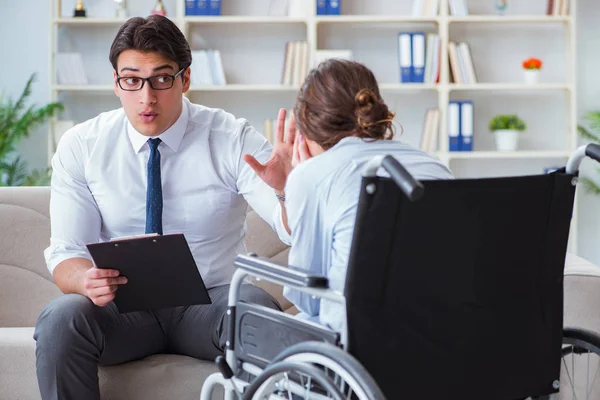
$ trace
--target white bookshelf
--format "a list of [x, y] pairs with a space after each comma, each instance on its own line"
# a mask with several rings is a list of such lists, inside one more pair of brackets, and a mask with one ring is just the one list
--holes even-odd
[[[193, 83], [188, 96], [194, 102], [224, 109], [248, 120], [262, 132], [264, 119], [275, 119], [278, 108], [292, 108], [299, 87], [280, 85], [286, 41], [307, 40], [311, 61], [317, 50], [351, 49], [355, 58], [373, 70], [380, 83], [381, 94], [395, 113], [405, 133], [399, 138], [418, 147], [426, 108], [440, 108], [440, 127], [436, 155], [460, 176], [519, 174], [541, 173], [543, 166], [564, 162], [577, 145], [576, 62], [576, 0], [570, 0], [569, 16], [545, 16], [546, 0], [511, 2], [506, 16], [494, 15], [493, 1], [467, 0], [470, 15], [463, 17], [449, 16], [448, 0], [441, 0], [439, 15], [434, 17], [411, 17], [412, 0], [342, 0], [342, 16], [316, 16], [315, 0], [306, 0], [305, 16], [269, 16], [267, 11], [269, 0], [223, 0], [223, 16], [184, 16], [184, 0], [164, 0], [168, 15], [182, 29], [193, 50], [208, 48], [220, 49], [228, 83], [224, 86], [198, 86]], [[111, 18], [112, 0], [84, 0], [88, 9], [88, 18], [71, 18], [75, 0], [51, 0], [50, 64], [52, 100], [64, 100], [67, 110], [72, 102], [78, 113], [68, 117], [78, 122], [91, 117], [107, 108], [121, 106], [113, 93], [112, 69], [108, 63], [109, 46], [118, 28], [126, 19]], [[397, 36], [401, 31], [420, 31], [439, 34], [441, 41], [441, 69], [439, 84], [420, 84], [400, 83]], [[474, 152], [448, 152], [446, 104], [453, 100], [473, 100], [475, 109]], [[516, 113], [527, 121], [528, 131], [523, 136], [523, 145], [515, 152], [496, 152], [487, 125], [489, 120], [498, 113]], [[59, 49], [83, 52], [85, 68], [89, 69], [90, 85], [81, 86], [56, 84], [54, 57]], [[451, 83], [448, 56], [448, 44], [451, 40], [469, 42], [479, 83], [467, 85]], [[523, 84], [520, 62], [529, 56], [544, 60], [543, 79], [536, 85]], [[127, 0], [130, 15], [147, 15], [156, 1]], [[55, 145], [49, 138], [49, 150]]]

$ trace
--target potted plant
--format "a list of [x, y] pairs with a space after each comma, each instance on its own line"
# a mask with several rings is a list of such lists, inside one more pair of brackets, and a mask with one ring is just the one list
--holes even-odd
[[499, 114], [492, 119], [489, 124], [489, 129], [494, 133], [497, 149], [499, 151], [512, 151], [516, 150], [518, 141], [519, 133], [526, 129], [526, 124], [516, 115]]
[[11, 99], [7, 99], [0, 93], [0, 186], [26, 186], [45, 185], [49, 184], [50, 169], [28, 171], [26, 162], [21, 159], [16, 152], [16, 146], [23, 138], [28, 137], [31, 131], [62, 111], [64, 107], [59, 103], [51, 103], [39, 108], [33, 105], [26, 106], [26, 102], [31, 94], [31, 87], [36, 75], [32, 73], [20, 97], [14, 103]]
[[522, 64], [524, 71], [524, 79], [526, 84], [537, 84], [539, 76], [539, 72], [541, 69], [543, 64], [541, 60], [536, 58], [530, 58], [522, 62]]

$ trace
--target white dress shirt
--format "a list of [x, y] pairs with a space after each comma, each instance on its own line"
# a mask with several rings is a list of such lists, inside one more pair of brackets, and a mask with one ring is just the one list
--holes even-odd
[[[281, 208], [272, 189], [260, 179], [241, 157], [248, 152], [262, 162], [268, 161], [272, 148], [266, 139], [243, 119], [238, 119], [222, 110], [195, 105], [183, 97], [183, 110], [177, 121], [160, 136], [161, 173], [163, 200], [163, 234], [184, 233], [200, 273], [208, 288], [230, 283], [234, 270], [233, 261], [237, 254], [244, 253], [245, 218], [248, 204], [277, 231], [281, 240], [290, 244], [290, 238], [281, 221]], [[104, 113], [69, 130], [61, 139], [52, 162], [53, 171], [51, 185], [50, 213], [51, 217], [51, 244], [45, 251], [45, 257], [50, 273], [62, 261], [76, 257], [92, 258], [84, 245], [118, 237], [145, 234], [147, 166], [149, 154], [148, 138], [133, 129], [122, 108]]]
[[[292, 245], [289, 255], [289, 264], [329, 278], [329, 288], [343, 293], [347, 268], [352, 241], [363, 170], [365, 164], [377, 155], [388, 154], [394, 156], [408, 171], [415, 178], [419, 180], [452, 179], [453, 175], [443, 164], [429, 155], [402, 142], [382, 140], [370, 143], [354, 136], [343, 139], [333, 147], [325, 152], [302, 163], [292, 170], [285, 187], [288, 224], [292, 233]], [[303, 312], [299, 316], [324, 324], [338, 332], [345, 332], [346, 322], [346, 310], [340, 305], [325, 299], [321, 300], [286, 287], [283, 294]]]

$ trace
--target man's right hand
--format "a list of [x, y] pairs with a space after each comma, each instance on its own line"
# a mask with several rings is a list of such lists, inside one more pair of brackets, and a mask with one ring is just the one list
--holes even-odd
[[119, 271], [115, 270], [92, 267], [85, 272], [84, 282], [83, 283], [84, 293], [95, 305], [102, 307], [114, 300], [118, 286], [127, 283], [127, 278], [119, 275]]

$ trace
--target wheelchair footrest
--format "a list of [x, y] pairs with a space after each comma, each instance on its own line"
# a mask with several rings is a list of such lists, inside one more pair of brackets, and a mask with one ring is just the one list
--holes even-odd
[[296, 318], [294, 316], [255, 304], [238, 302], [236, 309], [236, 321], [234, 347], [236, 358], [240, 361], [250, 363], [263, 368], [276, 356], [282, 351], [295, 344], [307, 341], [323, 341], [340, 346], [340, 334], [318, 324]]

